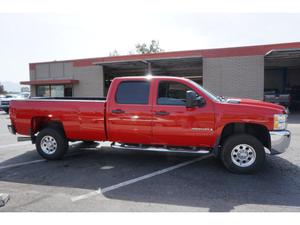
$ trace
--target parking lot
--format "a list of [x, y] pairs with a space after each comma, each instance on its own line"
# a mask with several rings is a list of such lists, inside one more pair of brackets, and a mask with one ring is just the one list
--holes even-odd
[[254, 175], [236, 175], [225, 170], [220, 162], [211, 156], [188, 155], [110, 150], [108, 143], [99, 143], [89, 146], [79, 142], [71, 144], [70, 150], [63, 160], [55, 161], [46, 161], [39, 156], [30, 142], [17, 142], [15, 136], [8, 133], [6, 126], [9, 122], [7, 114], [0, 111], [0, 193], [7, 193], [11, 196], [8, 202], [0, 211], [212, 211], [300, 211], [300, 114], [290, 115], [288, 128], [292, 133], [292, 142], [287, 152], [279, 156], [268, 156], [264, 169], [259, 173]]

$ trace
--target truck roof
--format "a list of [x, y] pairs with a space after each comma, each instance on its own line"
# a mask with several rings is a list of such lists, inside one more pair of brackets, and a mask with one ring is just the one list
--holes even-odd
[[120, 80], [128, 80], [145, 79], [163, 79], [180, 80], [184, 80], [188, 79], [184, 77], [170, 76], [164, 75], [164, 76], [148, 75], [144, 76], [133, 76], [121, 77], [117, 77], [113, 79]]

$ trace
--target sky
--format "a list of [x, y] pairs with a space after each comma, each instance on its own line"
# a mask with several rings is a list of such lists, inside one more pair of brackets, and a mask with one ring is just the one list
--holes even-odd
[[150, 10], [138, 0], [138, 9], [129, 7], [125, 8], [114, 7], [118, 10], [108, 10], [102, 7], [96, 9], [67, 11], [63, 8], [57, 11], [46, 11], [39, 8], [32, 10], [16, 10], [0, 11], [0, 59], [1, 65], [0, 82], [8, 81], [17, 83], [22, 80], [29, 80], [28, 63], [35, 62], [106, 56], [115, 49], [122, 55], [134, 50], [135, 44], [144, 42], [149, 43], [152, 39], [159, 40], [161, 49], [170, 51], [241, 46], [289, 42], [300, 42], [300, 13], [261, 12], [257, 13], [217, 12], [203, 12], [195, 10], [180, 10], [180, 7], [173, 11], [167, 10]]

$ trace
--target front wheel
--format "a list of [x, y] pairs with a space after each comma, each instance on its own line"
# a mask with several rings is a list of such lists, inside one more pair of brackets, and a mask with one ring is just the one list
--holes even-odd
[[61, 159], [64, 155], [66, 152], [68, 148], [68, 142], [65, 137], [62, 131], [57, 128], [46, 128], [39, 132], [37, 136], [36, 141], [36, 148], [39, 154], [44, 158], [50, 160]]
[[228, 170], [235, 173], [248, 174], [254, 173], [259, 171], [263, 165], [265, 160], [265, 152], [264, 147], [260, 141], [255, 137], [250, 135], [244, 134], [238, 134], [232, 136], [227, 139], [225, 143], [221, 152], [221, 158], [224, 165]]

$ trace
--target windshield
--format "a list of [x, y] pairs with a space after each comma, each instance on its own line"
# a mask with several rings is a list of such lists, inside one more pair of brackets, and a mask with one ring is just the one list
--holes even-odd
[[18, 95], [9, 94], [4, 97], [7, 99], [14, 98], [18, 98], [20, 96]]
[[217, 96], [213, 94], [207, 90], [205, 89], [199, 84], [191, 80], [189, 80], [191, 83], [203, 92], [211, 99], [214, 101], [218, 101], [219, 103], [220, 99], [218, 96]]
[[24, 98], [29, 98], [30, 97], [30, 93], [21, 93], [21, 97]]
[[6, 95], [5, 98], [14, 98], [16, 96], [10, 95]]

